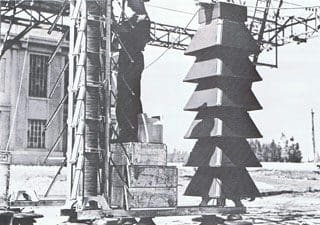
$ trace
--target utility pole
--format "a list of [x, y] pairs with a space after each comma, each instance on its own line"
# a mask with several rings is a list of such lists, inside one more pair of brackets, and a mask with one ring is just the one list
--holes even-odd
[[312, 141], [313, 149], [314, 159], [314, 163], [318, 162], [317, 161], [316, 146], [315, 141], [315, 137], [314, 122], [314, 113], [313, 109], [311, 109], [312, 125]]

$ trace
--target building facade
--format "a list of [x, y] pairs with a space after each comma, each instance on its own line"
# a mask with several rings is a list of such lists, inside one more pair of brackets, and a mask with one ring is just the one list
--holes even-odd
[[34, 36], [29, 35], [5, 53], [1, 59], [0, 88], [0, 151], [7, 149], [11, 151], [13, 164], [42, 165], [50, 150], [52, 152], [46, 164], [58, 164], [63, 161], [63, 157], [66, 151], [66, 131], [62, 133], [64, 129], [66, 121], [66, 105], [64, 104], [59, 108], [61, 102], [65, 95], [67, 87], [66, 80], [64, 74], [68, 71], [62, 72], [67, 60], [67, 44], [62, 47], [50, 63], [48, 63], [49, 58], [57, 45], [57, 39], [50, 39], [45, 36], [39, 35]]

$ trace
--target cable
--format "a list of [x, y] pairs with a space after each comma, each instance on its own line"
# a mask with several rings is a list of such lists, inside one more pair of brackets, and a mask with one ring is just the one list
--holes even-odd
[[[156, 58], [150, 62], [147, 66], [145, 66], [144, 70], [147, 70], [149, 68], [159, 60], [174, 46], [174, 42], [177, 40], [179, 40], [177, 39], [180, 37], [176, 38], [172, 44], [165, 50]], [[187, 29], [194, 19], [198, 13], [199, 10], [197, 10], [192, 17], [185, 27], [184, 29]]]
[[[299, 5], [301, 4], [291, 3], [287, 1], [284, 1], [285, 4], [293, 5], [298, 7], [281, 7], [282, 10], [292, 10], [305, 9], [320, 8], [320, 5], [307, 6]], [[193, 15], [193, 13], [185, 11], [173, 9], [171, 8], [164, 7], [151, 4], [148, 4], [148, 6], [165, 10], [170, 11], [186, 14]], [[275, 7], [259, 7], [247, 5], [246, 7], [250, 8], [265, 9], [277, 10], [279, 8]], [[279, 0], [274, 0], [277, 1], [279, 2]]]
[[[303, 7], [303, 5], [295, 3], [292, 3], [287, 1], [283, 1], [284, 5], [285, 4], [296, 6]], [[274, 1], [280, 2], [280, 0], [276, 0]]]
[[[292, 7], [288, 7], [282, 8], [281, 6], [281, 10], [293, 10], [308, 9], [313, 9], [320, 8], [320, 5], [316, 5], [312, 6], [306, 6]], [[275, 7], [260, 7], [250, 6], [246, 6], [249, 8], [262, 9], [267, 9], [276, 10], [279, 8]]]
[[168, 48], [164, 51], [156, 58], [147, 65], [144, 69], [145, 70], [146, 70], [154, 64], [159, 60], [163, 57], [161, 56], [164, 56], [172, 47], [173, 46], [169, 46], [169, 48]]
[[[303, 5], [294, 3], [286, 2], [288, 1], [283, 1], [284, 5], [285, 4], [294, 6], [303, 7]], [[278, 2], [280, 2], [280, 0], [275, 0]]]
[[[320, 5], [308, 6], [304, 6], [299, 4], [291, 3], [287, 1], [284, 1], [285, 4], [293, 5], [298, 7], [281, 7], [281, 10], [299, 10], [303, 9], [307, 10], [308, 9], [315, 9], [320, 8]], [[173, 9], [171, 8], [164, 7], [151, 4], [149, 4], [147, 5], [154, 8], [158, 8], [164, 10], [180, 13], [184, 14], [193, 15], [193, 13], [185, 11]], [[250, 8], [255, 9], [261, 9], [278, 10], [278, 7], [259, 7], [246, 5], [248, 6], [246, 6], [249, 10]], [[279, 0], [275, 0], [278, 2], [279, 2]]]
[[160, 6], [155, 5], [151, 4], [147, 4], [147, 6], [155, 8], [157, 8], [169, 11], [176, 12], [184, 14], [193, 15], [193, 14], [192, 12], [188, 12], [174, 9]]

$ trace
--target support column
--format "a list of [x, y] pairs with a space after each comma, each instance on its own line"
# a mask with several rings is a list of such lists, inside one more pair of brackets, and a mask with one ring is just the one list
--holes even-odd
[[7, 151], [0, 151], [0, 210], [9, 207], [9, 198], [8, 200], [9, 192], [9, 186], [10, 166], [10, 153]]
[[[68, 202], [71, 198], [73, 182], [73, 167], [72, 163], [70, 163], [72, 157], [73, 143], [73, 125], [72, 127], [73, 114], [74, 96], [73, 92], [72, 87], [74, 80], [74, 70], [75, 70], [74, 66], [75, 62], [73, 54], [74, 54], [75, 30], [75, 20], [71, 20], [69, 30], [69, 53], [68, 58], [69, 62], [68, 81], [68, 114], [67, 123], [68, 127], [67, 134], [67, 180], [66, 190], [67, 196], [67, 200]], [[70, 6], [69, 4], [70, 10], [69, 17], [72, 18], [75, 5], [75, 1], [70, 1]]]
[[149, 217], [144, 217], [146, 218], [141, 218], [137, 224], [138, 225], [156, 225], [154, 221], [153, 222], [153, 218]]
[[[8, 196], [10, 176], [10, 161], [11, 155], [9, 151], [11, 150], [9, 141], [10, 137], [10, 132], [13, 128], [10, 126], [12, 110], [11, 109], [11, 103], [10, 86], [9, 82], [5, 82], [0, 84], [0, 122], [1, 126], [0, 133], [0, 209], [8, 207]], [[8, 72], [6, 73], [7, 65], [5, 58], [0, 58], [0, 77], [4, 77], [4, 80], [7, 80], [10, 76]], [[4, 43], [0, 38], [0, 50]], [[0, 35], [1, 33], [1, 14], [0, 16]], [[11, 53], [8, 53], [8, 58]]]
[[112, 0], [106, 0], [105, 21], [105, 34], [106, 38], [105, 45], [105, 61], [106, 59], [105, 66], [106, 64], [105, 73], [105, 80], [104, 93], [106, 94], [105, 99], [105, 147], [103, 157], [104, 166], [103, 173], [103, 181], [104, 187], [103, 192], [104, 196], [109, 204], [110, 206], [109, 185], [109, 166], [110, 168], [109, 161], [110, 144], [111, 114], [111, 96], [110, 92], [111, 86], [111, 78], [112, 74], [111, 69], [111, 39], [112, 33], [111, 28]]
[[185, 138], [198, 140], [190, 155], [186, 166], [199, 167], [186, 190], [185, 195], [203, 197], [202, 205], [209, 205], [212, 200], [216, 199], [214, 204], [224, 207], [225, 199], [231, 199], [238, 208], [242, 206], [240, 199], [245, 198], [253, 198], [260, 195], [253, 181], [245, 168], [261, 166], [246, 140], [248, 138], [260, 138], [261, 135], [247, 112], [262, 109], [251, 90], [252, 82], [262, 80], [248, 57], [259, 51], [258, 45], [251, 36], [244, 23], [247, 18], [247, 9], [243, 6], [220, 2], [215, 4], [202, 3], [199, 15], [199, 21], [201, 26], [193, 38], [191, 43], [185, 54], [195, 56], [196, 60], [184, 81], [196, 83], [197, 87], [185, 108], [186, 111], [198, 111], [197, 115], [185, 137]]

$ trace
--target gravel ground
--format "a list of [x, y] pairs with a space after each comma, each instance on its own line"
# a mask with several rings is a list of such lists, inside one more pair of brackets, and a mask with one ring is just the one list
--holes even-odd
[[[263, 168], [249, 170], [251, 175], [261, 192], [267, 193], [284, 191], [285, 192], [291, 191], [294, 193], [277, 195], [261, 198], [259, 198], [252, 202], [244, 201], [248, 212], [243, 218], [256, 224], [267, 225], [281, 224], [286, 225], [307, 225], [320, 224], [320, 172], [313, 164], [282, 164], [266, 163]], [[44, 194], [59, 167], [37, 167], [13, 166], [11, 169], [11, 180], [10, 191], [15, 192], [19, 190], [33, 190], [40, 195]], [[198, 198], [183, 197], [183, 192], [190, 179], [190, 177], [194, 172], [193, 168], [185, 168], [178, 164], [179, 170], [179, 205], [193, 205], [198, 204], [199, 200]], [[55, 207], [47, 208], [43, 207], [34, 209], [37, 213], [41, 213], [46, 217], [38, 220], [38, 225], [51, 225], [59, 224], [67, 219], [59, 216], [59, 207]], [[179, 218], [173, 217], [168, 218], [159, 218], [155, 219], [156, 224], [161, 225], [195, 225], [200, 223], [193, 222], [190, 217]], [[52, 189], [51, 196], [59, 196], [64, 195], [66, 180], [66, 171], [64, 169]]]

